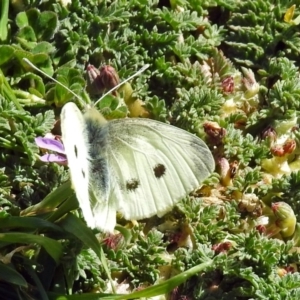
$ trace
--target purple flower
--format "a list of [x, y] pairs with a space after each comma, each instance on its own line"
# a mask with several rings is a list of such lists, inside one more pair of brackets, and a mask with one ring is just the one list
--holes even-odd
[[64, 148], [63, 144], [59, 141], [54, 139], [55, 138], [41, 137], [36, 137], [35, 140], [36, 144], [41, 148], [55, 152], [56, 153], [47, 153], [40, 157], [40, 160], [44, 162], [55, 162], [61, 164], [67, 164], [67, 157], [66, 157]]

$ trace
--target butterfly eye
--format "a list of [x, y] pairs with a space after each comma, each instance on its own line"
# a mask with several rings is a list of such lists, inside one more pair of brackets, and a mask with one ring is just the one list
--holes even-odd
[[157, 164], [153, 169], [155, 177], [158, 178], [163, 177], [161, 176], [165, 175], [166, 171], [166, 167], [162, 164]]
[[126, 189], [129, 191], [133, 191], [137, 189], [140, 184], [141, 183], [137, 180], [139, 179], [131, 179], [132, 180], [128, 180], [126, 183]]

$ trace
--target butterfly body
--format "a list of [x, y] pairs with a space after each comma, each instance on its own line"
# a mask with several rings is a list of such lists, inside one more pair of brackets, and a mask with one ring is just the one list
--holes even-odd
[[206, 144], [199, 138], [181, 129], [153, 120], [136, 118], [120, 119], [107, 122], [101, 114], [94, 108], [89, 108], [83, 115], [74, 103], [68, 103], [63, 107], [61, 117], [62, 135], [71, 175], [72, 182], [84, 217], [88, 226], [109, 232], [113, 231], [116, 221], [116, 212], [120, 211], [126, 219], [140, 219], [156, 215], [161, 216], [171, 209], [177, 201], [199, 186], [201, 182], [214, 170], [214, 160]]

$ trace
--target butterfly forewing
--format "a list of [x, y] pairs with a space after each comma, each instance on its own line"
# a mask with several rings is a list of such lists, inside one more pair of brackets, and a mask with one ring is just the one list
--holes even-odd
[[94, 227], [94, 217], [90, 206], [87, 200], [89, 199], [89, 182], [90, 178], [89, 169], [89, 146], [84, 117], [81, 112], [74, 103], [67, 103], [63, 108], [61, 114], [61, 123], [62, 137], [70, 171], [72, 183], [74, 189], [85, 219], [90, 227]]
[[113, 201], [108, 205], [109, 186], [107, 160], [105, 156], [105, 144], [102, 143], [106, 140], [105, 131], [105, 121], [98, 112], [94, 113], [94, 109], [90, 109], [84, 116], [74, 103], [67, 103], [63, 108], [61, 114], [61, 122], [62, 136], [71, 176], [72, 185], [76, 193], [77, 198], [84, 217], [89, 227], [96, 228], [106, 231], [112, 231], [116, 223], [116, 208], [113, 208]]

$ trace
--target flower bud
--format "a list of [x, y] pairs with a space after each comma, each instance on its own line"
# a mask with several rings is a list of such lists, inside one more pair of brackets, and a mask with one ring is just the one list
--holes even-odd
[[287, 154], [291, 154], [296, 148], [296, 141], [292, 139], [288, 139], [283, 145], [283, 149], [286, 155]]
[[295, 140], [291, 139], [287, 139], [283, 145], [276, 145], [272, 147], [271, 148], [270, 150], [273, 155], [276, 156], [281, 157], [292, 153], [296, 148], [296, 144]]
[[111, 66], [107, 65], [103, 65], [105, 66], [100, 67], [100, 73], [99, 80], [104, 88], [107, 90], [109, 90], [113, 88], [120, 83], [120, 80], [118, 74], [115, 69]]
[[108, 234], [104, 240], [103, 241], [103, 242], [108, 248], [113, 250], [117, 250], [125, 246], [125, 241], [124, 236], [120, 233], [117, 234]]
[[247, 69], [243, 67], [242, 66], [242, 70], [245, 76], [242, 81], [243, 81], [245, 90], [244, 96], [248, 99], [253, 97], [258, 94], [259, 90], [259, 85], [256, 81], [253, 71], [251, 69]]
[[216, 254], [223, 253], [227, 253], [230, 249], [232, 247], [232, 243], [228, 241], [225, 242], [216, 244], [212, 246], [212, 250], [215, 251]]
[[284, 238], [292, 236], [294, 234], [297, 220], [293, 210], [290, 205], [284, 202], [275, 202], [277, 203], [273, 203], [271, 208], [272, 208], [275, 218], [275, 223], [281, 230], [281, 234]]
[[270, 152], [271, 152], [273, 156], [279, 157], [283, 157], [285, 154], [283, 147], [280, 145], [274, 145], [276, 146], [272, 146], [270, 150]]
[[99, 79], [100, 73], [100, 72], [97, 68], [92, 65], [89, 64], [87, 67], [87, 90], [89, 94], [96, 95], [100, 94], [103, 92], [104, 88], [102, 85], [102, 84]]
[[225, 186], [233, 185], [232, 184], [232, 179], [230, 175], [230, 166], [228, 160], [225, 158], [219, 158], [217, 161], [217, 168], [219, 172], [222, 185]]
[[214, 144], [220, 144], [221, 142], [221, 141], [226, 134], [226, 130], [219, 125], [219, 124], [215, 122], [208, 121], [204, 123], [203, 126], [205, 132], [209, 137]]
[[265, 128], [262, 132], [261, 137], [263, 140], [267, 139], [271, 143], [275, 141], [277, 139], [277, 135], [275, 129], [271, 126], [269, 126]]
[[222, 80], [221, 84], [223, 92], [227, 94], [232, 93], [234, 90], [234, 81], [232, 76], [229, 76], [227, 77], [223, 80]]
[[[118, 84], [119, 84], [120, 80], [118, 75], [114, 68], [112, 66], [106, 65], [103, 66], [98, 69], [94, 66], [90, 64], [87, 67], [87, 89], [90, 94], [94, 94], [95, 95], [100, 94], [113, 88]], [[115, 91], [111, 93], [115, 94]]]

